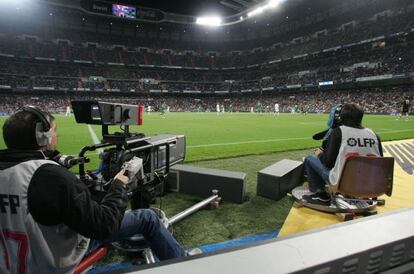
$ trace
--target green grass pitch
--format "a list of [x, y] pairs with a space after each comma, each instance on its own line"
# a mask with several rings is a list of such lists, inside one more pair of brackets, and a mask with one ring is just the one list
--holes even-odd
[[[157, 113], [144, 114], [144, 125], [141, 127], [131, 126], [131, 132], [142, 132], [149, 136], [166, 133], [185, 134], [187, 143], [186, 162], [198, 166], [239, 171], [247, 173], [247, 193], [250, 199], [241, 205], [224, 202], [217, 210], [204, 210], [196, 213], [175, 225], [173, 234], [184, 247], [191, 247], [215, 242], [219, 242], [251, 234], [266, 233], [281, 227], [290, 209], [292, 202], [289, 196], [277, 202], [256, 196], [256, 172], [284, 158], [298, 160], [310, 153], [312, 148], [318, 146], [320, 142], [312, 140], [311, 135], [326, 128], [327, 115], [312, 114], [308, 115], [300, 115], [282, 114], [276, 117], [272, 114], [228, 113], [219, 116], [215, 113], [167, 113], [164, 118]], [[59, 150], [65, 154], [77, 154], [81, 147], [92, 144], [93, 142], [87, 126], [76, 124], [73, 116], [67, 117], [57, 115], [59, 140]], [[383, 141], [401, 139], [414, 138], [414, 120], [412, 116], [407, 122], [403, 119], [397, 121], [395, 117], [382, 115], [365, 115], [363, 124], [377, 132]], [[163, 208], [170, 217], [199, 201], [199, 198], [173, 193], [162, 197]], [[98, 165], [96, 154], [91, 154], [92, 162], [88, 167], [92, 169]], [[99, 140], [101, 135], [99, 126], [93, 126]], [[109, 261], [123, 260], [122, 257], [110, 256]], [[6, 147], [1, 139], [0, 148]], [[112, 131], [119, 131], [118, 127], [113, 127]], [[1, 126], [5, 117], [0, 119]]]
[[[148, 136], [166, 133], [185, 135], [187, 142], [186, 161], [190, 162], [257, 154], [303, 149], [318, 146], [319, 142], [312, 140], [311, 135], [326, 128], [327, 115], [287, 115], [273, 116], [272, 114], [228, 113], [219, 116], [215, 113], [168, 113], [164, 118], [155, 112], [144, 116], [144, 125], [140, 127], [132, 126], [130, 130], [134, 132], [142, 132]], [[58, 116], [59, 149], [65, 154], [77, 154], [82, 147], [93, 143], [87, 125], [76, 124], [73, 117]], [[407, 122], [403, 119], [397, 122], [393, 116], [373, 115], [367, 115], [364, 119], [364, 126], [371, 128], [379, 134], [382, 140], [388, 140], [410, 138], [414, 138], [413, 119]], [[95, 132], [99, 139], [101, 138], [100, 126], [93, 126]], [[0, 147], [5, 148], [4, 141], [0, 140]], [[110, 131], [119, 131], [118, 127], [114, 126]], [[1, 117], [0, 124], [2, 125], [5, 118]]]

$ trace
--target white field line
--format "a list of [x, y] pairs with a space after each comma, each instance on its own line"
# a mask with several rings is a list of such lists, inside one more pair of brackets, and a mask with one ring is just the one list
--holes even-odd
[[385, 128], [380, 128], [379, 130], [384, 132], [385, 133], [391, 132], [394, 130]]
[[[191, 148], [210, 147], [218, 146], [237, 145], [244, 144], [265, 143], [272, 142], [289, 141], [302, 140], [306, 140], [312, 138], [309, 136], [307, 137], [290, 138], [276, 139], [256, 140], [249, 141], [235, 142], [221, 143], [209, 144], [199, 145], [187, 146], [187, 148]], [[404, 130], [393, 130], [383, 131], [377, 132], [378, 134], [385, 133], [396, 133], [401, 132], [414, 131], [414, 129], [408, 129]]]
[[299, 122], [298, 124], [302, 125], [311, 126], [318, 125], [318, 126], [324, 123], [322, 122]]
[[[216, 143], [212, 144], [196, 145], [188, 146], [185, 148], [189, 149], [193, 148], [212, 147], [223, 146], [234, 145], [249, 144], [274, 142], [287, 141], [307, 140], [311, 138], [310, 136], [306, 136], [308, 137], [289, 138], [273, 139], [257, 140], [245, 141], [238, 142]], [[414, 129], [405, 129], [407, 130], [381, 131], [377, 132], [378, 134], [385, 133], [394, 133], [403, 132], [414, 131]], [[99, 141], [95, 133], [90, 125], [88, 125], [89, 130], [93, 140], [95, 144], [100, 142]], [[99, 154], [102, 150], [101, 148], [99, 152], [94, 154]], [[92, 155], [95, 153], [91, 153]]]
[[[88, 129], [92, 138], [92, 139], [95, 145], [96, 144], [100, 144], [100, 142], [96, 134], [91, 126], [92, 125], [88, 125]], [[98, 152], [98, 154], [102, 152], [104, 150], [101, 148], [97, 150]]]
[[232, 145], [249, 144], [260, 143], [277, 142], [282, 141], [299, 140], [303, 140], [310, 139], [309, 135], [308, 137], [290, 138], [277, 139], [257, 140], [248, 141], [238, 142], [219, 143], [213, 144], [195, 145], [191, 146], [187, 146], [187, 148], [193, 148], [208, 147], [219, 146]]

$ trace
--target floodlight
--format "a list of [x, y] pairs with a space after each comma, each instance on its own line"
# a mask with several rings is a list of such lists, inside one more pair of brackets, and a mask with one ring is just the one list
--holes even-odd
[[265, 5], [258, 7], [257, 8], [252, 10], [251, 12], [247, 13], [247, 16], [250, 17], [260, 14], [269, 9], [271, 9], [275, 8], [285, 0], [269, 0]]
[[269, 6], [267, 7], [274, 8], [279, 5], [282, 1], [283, 0], [270, 0], [267, 5]]
[[249, 17], [250, 17], [260, 14], [265, 10], [265, 6], [260, 6], [262, 7], [259, 7], [255, 9], [247, 14], [248, 16]]
[[208, 26], [219, 26], [221, 25], [222, 19], [220, 17], [216, 16], [210, 16], [206, 17], [198, 17], [196, 20], [196, 24]]
[[[26, 0], [13, 0], [11, 3], [12, 4], [16, 5], [15, 6], [28, 4], [28, 1]], [[10, 2], [11, 1], [5, 0], [0, 0], [0, 4], [10, 4]]]

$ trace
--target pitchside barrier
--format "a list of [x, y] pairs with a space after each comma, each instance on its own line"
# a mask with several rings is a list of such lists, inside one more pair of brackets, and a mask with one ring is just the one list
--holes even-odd
[[241, 172], [237, 172], [197, 167], [186, 165], [178, 164], [171, 166], [167, 180], [167, 187], [170, 191], [193, 195], [203, 198], [211, 196], [211, 192], [214, 188], [219, 191], [219, 195], [225, 202], [243, 203], [246, 199], [245, 191], [246, 185], [246, 174]]
[[299, 185], [303, 182], [303, 162], [285, 159], [276, 163], [261, 170], [257, 174], [257, 196], [260, 196], [271, 199], [276, 200], [276, 201], [281, 199], [289, 192], [294, 188]]
[[245, 274], [258, 273], [262, 274], [291, 273], [305, 274], [312, 273], [379, 273], [384, 274], [407, 273], [414, 273], [414, 216], [414, 208], [409, 208], [379, 215], [372, 216], [335, 225], [316, 230], [299, 233], [291, 236], [278, 238], [254, 243], [248, 245], [226, 249], [221, 251], [179, 258], [145, 266], [135, 266], [122, 273], [193, 274], [230, 273]]

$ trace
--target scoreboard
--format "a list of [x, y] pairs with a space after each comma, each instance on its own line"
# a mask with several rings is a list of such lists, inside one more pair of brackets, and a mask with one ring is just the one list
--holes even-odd
[[134, 5], [128, 5], [111, 1], [89, 0], [82, 0], [82, 7], [87, 10], [93, 13], [99, 14], [103, 14], [118, 17], [124, 18], [132, 20], [142, 20], [147, 21], [158, 22], [163, 21], [165, 17], [165, 13], [159, 10], [155, 9], [147, 8]]

